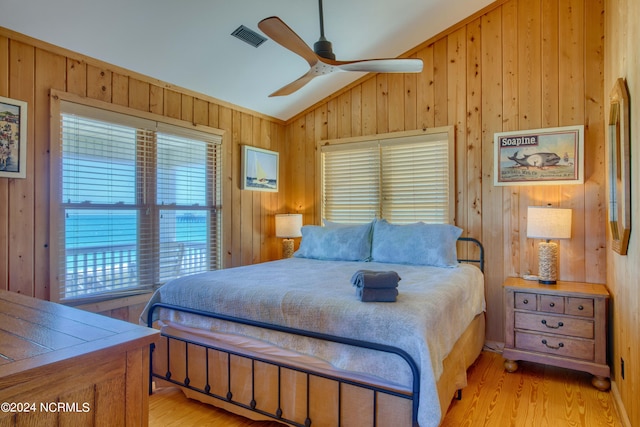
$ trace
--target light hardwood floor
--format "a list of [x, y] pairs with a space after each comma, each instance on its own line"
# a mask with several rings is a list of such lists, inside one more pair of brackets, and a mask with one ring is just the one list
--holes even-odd
[[[463, 390], [462, 401], [453, 400], [441, 427], [511, 426], [516, 427], [610, 426], [620, 427], [621, 423], [615, 409], [611, 393], [598, 391], [591, 386], [589, 374], [525, 362], [521, 362], [519, 371], [511, 374], [504, 371], [500, 353], [483, 352], [469, 371], [469, 385]], [[255, 422], [186, 398], [175, 387], [157, 390], [150, 400], [149, 426], [154, 427], [214, 426], [235, 427], [273, 427], [282, 425], [275, 422]]]

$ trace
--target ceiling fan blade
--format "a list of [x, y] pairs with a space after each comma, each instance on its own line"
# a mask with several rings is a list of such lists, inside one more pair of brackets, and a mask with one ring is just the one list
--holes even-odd
[[269, 95], [269, 97], [284, 96], [288, 95], [296, 91], [301, 88], [318, 75], [311, 70], [310, 70], [302, 76], [296, 80], [288, 84]]
[[329, 74], [336, 71], [352, 71], [382, 73], [416, 73], [422, 71], [423, 63], [420, 59], [395, 58], [391, 59], [375, 59], [355, 61], [335, 61], [330, 43], [324, 38], [322, 8], [322, 1], [319, 0], [321, 32], [321, 37], [317, 44], [322, 42], [317, 53], [313, 50], [289, 27], [279, 18], [274, 16], [264, 19], [258, 23], [258, 28], [274, 41], [289, 50], [304, 58], [310, 66], [310, 70], [299, 78], [269, 95], [271, 97], [288, 95], [300, 89], [317, 76]]
[[317, 56], [313, 50], [289, 27], [281, 20], [277, 17], [270, 17], [264, 19], [258, 23], [258, 28], [265, 34], [274, 41], [279, 44], [302, 57], [312, 66], [318, 61]]
[[335, 66], [344, 71], [376, 72], [381, 73], [417, 73], [422, 71], [423, 67], [423, 63], [421, 59], [370, 59], [372, 60], [350, 61], [336, 61]]

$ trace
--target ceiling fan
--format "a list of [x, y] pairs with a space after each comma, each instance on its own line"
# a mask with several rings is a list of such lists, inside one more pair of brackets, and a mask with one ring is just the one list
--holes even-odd
[[314, 45], [313, 50], [289, 27], [280, 19], [276, 16], [263, 19], [258, 24], [258, 28], [274, 41], [302, 57], [308, 62], [310, 67], [309, 71], [296, 80], [288, 84], [271, 94], [270, 97], [288, 95], [298, 90], [314, 78], [318, 76], [324, 75], [339, 71], [350, 71], [388, 73], [414, 73], [421, 72], [423, 67], [422, 59], [375, 59], [348, 61], [336, 61], [331, 42], [326, 39], [324, 35], [322, 0], [319, 0], [320, 32], [320, 38]]

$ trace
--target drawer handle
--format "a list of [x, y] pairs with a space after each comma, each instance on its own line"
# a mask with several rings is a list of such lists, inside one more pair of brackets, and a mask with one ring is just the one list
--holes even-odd
[[528, 302], [528, 299], [527, 299], [523, 300], [524, 305], [525, 304], [528, 304], [529, 300]]
[[564, 345], [561, 341], [558, 345], [559, 346], [553, 346], [548, 344], [546, 339], [543, 339], [542, 342], [544, 345], [551, 349], [559, 349], [565, 346]]
[[549, 325], [546, 320], [542, 319], [541, 322], [542, 324], [549, 328], [555, 329], [559, 329], [560, 327], [564, 326], [563, 322], [558, 322], [557, 326]]
[[556, 304], [552, 302], [548, 305], [551, 307], [554, 307], [555, 305]]
[[584, 311], [584, 307], [581, 305], [579, 305], [578, 308], [578, 310], [582, 311], [583, 309]]

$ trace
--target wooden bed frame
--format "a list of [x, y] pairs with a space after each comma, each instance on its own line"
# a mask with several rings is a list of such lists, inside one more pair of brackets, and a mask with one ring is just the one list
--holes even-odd
[[[151, 306], [147, 314], [147, 325], [153, 326], [153, 311], [162, 308], [257, 327], [358, 347], [395, 354], [403, 358], [413, 373], [413, 382], [410, 390], [394, 387], [365, 376], [307, 367], [289, 359], [257, 353], [222, 344], [202, 330], [165, 324], [161, 328], [161, 339], [151, 350], [150, 376], [157, 386], [167, 385], [178, 386], [189, 397], [255, 420], [273, 420], [292, 426], [328, 425], [345, 426], [379, 425], [418, 426], [418, 402], [420, 390], [419, 367], [404, 350], [394, 347], [248, 320], [160, 303]], [[436, 381], [442, 417], [446, 412], [453, 398], [466, 384], [466, 370], [476, 360], [484, 344], [485, 316], [482, 312], [469, 325], [443, 363], [443, 375]], [[480, 242], [472, 238], [459, 238], [477, 246], [479, 255], [473, 259], [460, 259], [459, 262], [476, 263], [484, 270], [484, 252]]]

